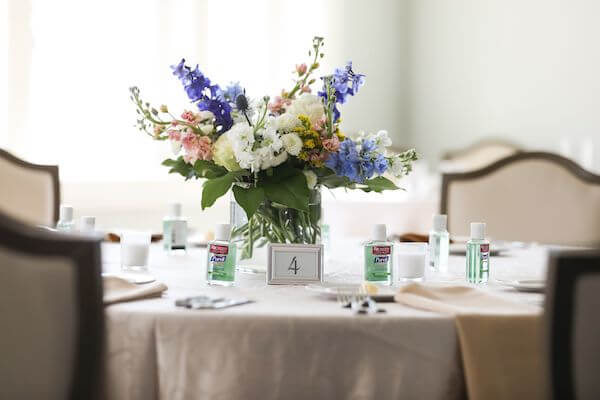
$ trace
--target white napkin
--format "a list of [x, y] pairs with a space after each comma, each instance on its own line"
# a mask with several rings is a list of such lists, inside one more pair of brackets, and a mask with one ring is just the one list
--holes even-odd
[[106, 306], [115, 303], [159, 297], [169, 288], [165, 284], [157, 281], [145, 284], [136, 284], [115, 276], [103, 276], [103, 286], [104, 290], [103, 301]]

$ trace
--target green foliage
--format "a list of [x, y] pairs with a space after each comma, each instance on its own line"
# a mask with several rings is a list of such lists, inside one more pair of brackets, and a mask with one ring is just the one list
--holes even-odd
[[365, 187], [361, 187], [361, 190], [368, 192], [374, 191], [379, 193], [385, 190], [396, 190], [400, 188], [393, 183], [393, 182], [386, 178], [382, 176], [378, 176], [378, 177], [365, 181], [364, 184]]
[[260, 185], [264, 190], [266, 198], [276, 203], [302, 211], [308, 212], [308, 208], [310, 192], [307, 186], [306, 179], [303, 173], [299, 170], [292, 168], [288, 170], [282, 170], [282, 176], [279, 176], [279, 172], [276, 172], [272, 178], [263, 180]]
[[236, 178], [236, 173], [230, 172], [222, 176], [215, 178], [206, 180], [203, 186], [202, 197], [201, 202], [202, 210], [212, 206], [218, 198], [222, 196], [228, 192]]
[[193, 168], [195, 172], [197, 178], [203, 178], [212, 179], [223, 176], [229, 172], [223, 167], [217, 165], [210, 161], [202, 160], [197, 160], [194, 165]]
[[258, 208], [263, 202], [265, 199], [265, 193], [262, 187], [256, 187], [244, 188], [239, 186], [235, 186], [232, 189], [237, 203], [243, 208], [246, 213], [248, 220], [250, 220]]
[[171, 167], [168, 173], [177, 173], [185, 177], [186, 180], [190, 179], [195, 177], [195, 172], [193, 167], [189, 164], [184, 161], [182, 155], [175, 160], [171, 159], [167, 159], [162, 162], [163, 166]]

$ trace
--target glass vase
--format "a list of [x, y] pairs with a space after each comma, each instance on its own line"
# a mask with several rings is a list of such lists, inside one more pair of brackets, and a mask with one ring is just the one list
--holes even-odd
[[262, 203], [248, 222], [245, 212], [231, 196], [230, 213], [230, 221], [232, 228], [231, 240], [236, 243], [238, 258], [238, 267], [264, 270], [267, 263], [266, 244], [271, 243], [317, 244], [321, 242], [321, 220], [322, 214], [320, 189], [316, 188], [311, 191], [308, 212], [298, 210], [267, 200]]

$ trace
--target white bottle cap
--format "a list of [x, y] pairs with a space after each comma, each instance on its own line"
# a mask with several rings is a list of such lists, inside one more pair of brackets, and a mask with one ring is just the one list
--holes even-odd
[[176, 218], [181, 217], [182, 213], [182, 207], [181, 203], [173, 203], [169, 204], [169, 215], [170, 217], [174, 217]]
[[217, 224], [216, 229], [215, 235], [215, 239], [221, 241], [229, 241], [231, 231], [230, 224]]
[[447, 215], [434, 215], [433, 218], [433, 230], [436, 231], [446, 231], [447, 225]]
[[69, 222], [73, 220], [73, 207], [68, 205], [61, 205], [60, 207], [59, 216], [59, 220], [65, 222]]
[[378, 241], [387, 241], [387, 229], [385, 224], [375, 224], [373, 228], [373, 240]]
[[477, 240], [481, 240], [485, 239], [485, 235], [486, 225], [485, 223], [478, 222], [474, 222], [470, 224], [471, 238]]
[[83, 232], [93, 232], [95, 228], [95, 217], [93, 216], [82, 216], [80, 220], [80, 231]]

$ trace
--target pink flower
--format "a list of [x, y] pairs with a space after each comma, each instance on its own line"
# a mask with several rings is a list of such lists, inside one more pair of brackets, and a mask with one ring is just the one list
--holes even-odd
[[199, 136], [195, 134], [190, 130], [187, 130], [183, 135], [182, 140], [182, 144], [185, 151], [184, 158], [185, 161], [191, 164], [195, 163], [198, 160], [208, 160], [212, 159], [213, 149], [211, 138], [204, 136]]
[[169, 139], [172, 140], [176, 141], [180, 141], [181, 139], [181, 132], [175, 129], [171, 129], [167, 131]]
[[321, 131], [323, 129], [326, 122], [326, 121], [325, 117], [322, 117], [313, 124], [312, 128], [317, 131]]
[[281, 96], [276, 96], [274, 100], [274, 102], [268, 104], [268, 109], [275, 114], [282, 113], [287, 105], [291, 104], [291, 100], [282, 98]]
[[304, 63], [303, 63], [299, 65], [296, 65], [296, 71], [300, 77], [301, 76], [304, 75], [307, 71], [307, 65]]
[[337, 136], [335, 135], [334, 134], [331, 138], [325, 139], [322, 142], [323, 146], [327, 151], [332, 152], [337, 152], [340, 146], [340, 142]]
[[308, 86], [302, 86], [301, 91], [301, 93], [311, 93], [311, 88]]
[[309, 160], [314, 164], [318, 164], [324, 161], [327, 157], [328, 156], [327, 153], [313, 153], [309, 156]]
[[187, 110], [182, 113], [181, 118], [186, 121], [190, 123], [195, 123], [197, 118], [196, 114], [195, 114], [192, 112]]

